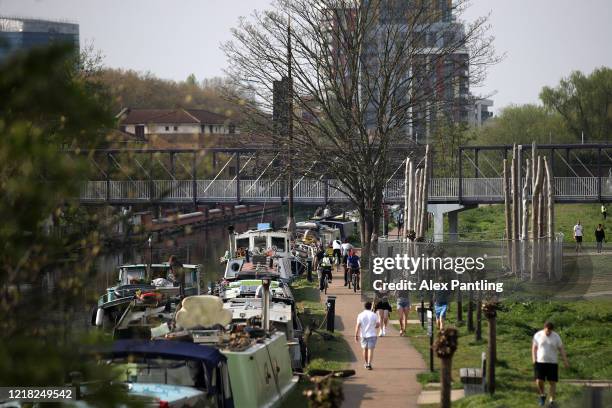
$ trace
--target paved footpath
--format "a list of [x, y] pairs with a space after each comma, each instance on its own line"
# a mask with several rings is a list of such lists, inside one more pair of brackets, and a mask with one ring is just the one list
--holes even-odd
[[411, 407], [416, 407], [421, 388], [416, 379], [416, 374], [426, 370], [426, 365], [420, 354], [411, 346], [406, 338], [399, 336], [399, 331], [389, 325], [387, 335], [378, 339], [372, 362], [373, 370], [366, 370], [363, 366], [362, 351], [359, 343], [355, 342], [354, 335], [357, 314], [363, 310], [363, 306], [359, 292], [355, 293], [350, 289], [345, 288], [341, 269], [339, 273], [335, 273], [327, 295], [336, 295], [336, 314], [335, 329], [340, 331], [351, 348], [352, 356], [351, 369], [356, 370], [356, 375], [344, 381], [344, 394], [345, 398], [343, 406], [348, 408], [359, 407], [393, 408], [398, 407], [406, 408]]

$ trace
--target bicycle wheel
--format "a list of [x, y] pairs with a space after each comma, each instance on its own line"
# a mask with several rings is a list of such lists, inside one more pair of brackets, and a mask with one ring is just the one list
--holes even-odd
[[353, 288], [355, 294], [357, 290], [357, 284], [358, 286], [357, 280], [358, 282], [357, 274], [355, 273], [352, 274]]
[[328, 288], [329, 282], [327, 277], [325, 277], [324, 282], [324, 293], [327, 294], [327, 290]]

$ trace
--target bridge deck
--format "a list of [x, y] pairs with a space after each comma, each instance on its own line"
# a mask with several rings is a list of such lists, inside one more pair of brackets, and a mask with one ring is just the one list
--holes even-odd
[[[129, 180], [89, 181], [84, 184], [79, 198], [81, 202], [93, 204], [129, 204], [153, 202], [172, 203], [234, 203], [238, 202], [249, 203], [276, 202], [285, 201], [287, 196], [286, 184], [282, 181], [274, 181], [267, 179], [254, 180], [170, 180]], [[503, 180], [499, 178], [465, 178], [461, 179], [457, 178], [432, 178], [429, 187], [429, 203], [455, 203], [459, 202], [471, 204], [503, 202]], [[593, 177], [555, 177], [554, 184], [556, 202], [594, 202], [612, 200], [612, 179]], [[329, 202], [348, 202], [346, 195], [335, 188], [336, 180], [323, 181], [304, 179], [295, 181], [294, 192], [295, 203], [306, 204], [323, 204]], [[402, 203], [404, 199], [404, 180], [394, 179], [388, 182], [385, 191], [385, 201], [391, 203]]]

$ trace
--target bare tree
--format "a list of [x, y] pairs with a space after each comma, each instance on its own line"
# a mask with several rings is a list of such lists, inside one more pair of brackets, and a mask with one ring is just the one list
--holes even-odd
[[[446, 112], [453, 112], [467, 88], [467, 82], [476, 83], [483, 79], [486, 67], [496, 60], [488, 33], [487, 16], [464, 26], [451, 17], [462, 13], [467, 4], [466, 0], [452, 2], [369, 0], [277, 0], [268, 11], [256, 12], [248, 19], [242, 19], [233, 32], [233, 40], [223, 46], [229, 61], [228, 75], [239, 94], [253, 95], [253, 102], [242, 102], [252, 122], [244, 129], [267, 135], [275, 146], [285, 147], [291, 152], [294, 173], [316, 178], [331, 178], [339, 181], [333, 187], [345, 193], [359, 212], [362, 244], [366, 249], [379, 229], [385, 184], [407, 156], [415, 156], [413, 139], [417, 136], [415, 130]], [[291, 121], [293, 130], [290, 138], [273, 123], [274, 82], [286, 78], [291, 65]], [[461, 90], [449, 97], [443, 90]]]

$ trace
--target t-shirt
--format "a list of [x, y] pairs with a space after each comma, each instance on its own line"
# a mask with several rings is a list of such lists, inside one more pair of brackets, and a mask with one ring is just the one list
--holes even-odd
[[333, 245], [333, 249], [336, 250], [336, 249], [340, 250], [342, 246], [342, 243], [338, 240], [334, 240], [332, 244]]
[[583, 229], [582, 225], [578, 224], [577, 223], [574, 227], [574, 235], [577, 236], [583, 236]]
[[379, 321], [378, 315], [370, 310], [364, 310], [358, 315], [357, 319], [357, 323], [360, 324], [360, 335], [362, 338], [375, 337], [377, 336], [376, 325]]
[[353, 249], [353, 246], [349, 243], [343, 243], [341, 246], [342, 255], [345, 256], [347, 256], [351, 249]]
[[347, 261], [348, 266], [352, 268], [359, 268], [359, 257], [356, 255], [351, 255], [353, 256], [348, 256]]
[[559, 350], [562, 346], [562, 342], [560, 337], [557, 333], [553, 331], [547, 336], [544, 330], [540, 330], [533, 336], [533, 343], [537, 346], [536, 361], [539, 363], [558, 363], [558, 354]]

